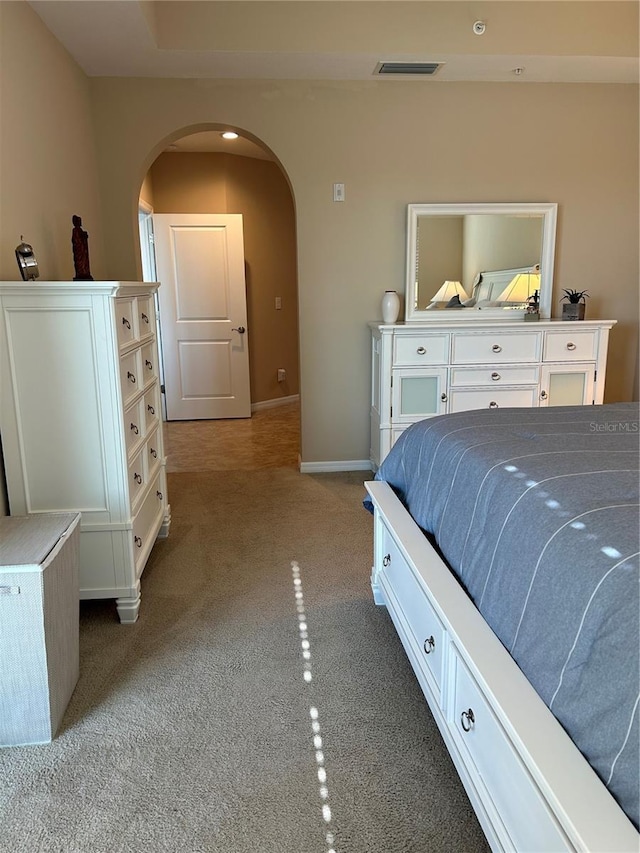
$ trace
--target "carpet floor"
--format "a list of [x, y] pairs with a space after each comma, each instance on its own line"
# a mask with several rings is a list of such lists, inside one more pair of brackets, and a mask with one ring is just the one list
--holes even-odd
[[119, 625], [113, 601], [82, 601], [80, 619], [80, 678], [55, 741], [48, 745], [0, 750], [0, 851], [24, 853], [332, 853], [486, 853], [488, 847], [385, 609], [373, 605], [369, 582], [372, 553], [372, 518], [362, 507], [363, 473], [308, 475], [285, 469], [170, 474], [168, 487], [173, 519], [169, 539], [156, 543], [143, 576], [140, 618], [134, 626]]

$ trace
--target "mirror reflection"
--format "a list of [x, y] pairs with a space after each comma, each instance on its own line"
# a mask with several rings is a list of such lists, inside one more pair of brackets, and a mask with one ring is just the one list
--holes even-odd
[[549, 204], [485, 205], [409, 205], [408, 240], [408, 276], [406, 294], [406, 319], [444, 319], [438, 312], [456, 310], [461, 313], [456, 319], [488, 319], [489, 315], [512, 319], [533, 305], [541, 308], [542, 316], [549, 316], [553, 268], [556, 205]]

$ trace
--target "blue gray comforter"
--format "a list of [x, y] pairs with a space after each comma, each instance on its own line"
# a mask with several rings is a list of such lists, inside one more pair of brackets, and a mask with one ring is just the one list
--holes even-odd
[[443, 555], [499, 639], [637, 827], [639, 823], [639, 549], [639, 412], [637, 403], [600, 406], [473, 411], [430, 418], [407, 429], [378, 470], [376, 479], [388, 481], [423, 530], [433, 535]]

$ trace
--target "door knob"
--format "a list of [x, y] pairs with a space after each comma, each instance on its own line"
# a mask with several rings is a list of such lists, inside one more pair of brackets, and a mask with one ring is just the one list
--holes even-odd
[[244, 326], [240, 326], [236, 328], [232, 328], [232, 331], [236, 331], [240, 334], [244, 334], [246, 330]]

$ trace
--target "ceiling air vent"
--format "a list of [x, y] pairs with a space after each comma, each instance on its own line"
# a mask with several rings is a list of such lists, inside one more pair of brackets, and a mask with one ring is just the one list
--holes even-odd
[[405, 62], [383, 61], [378, 63], [374, 73], [381, 75], [407, 75], [434, 76], [444, 63], [432, 62]]

